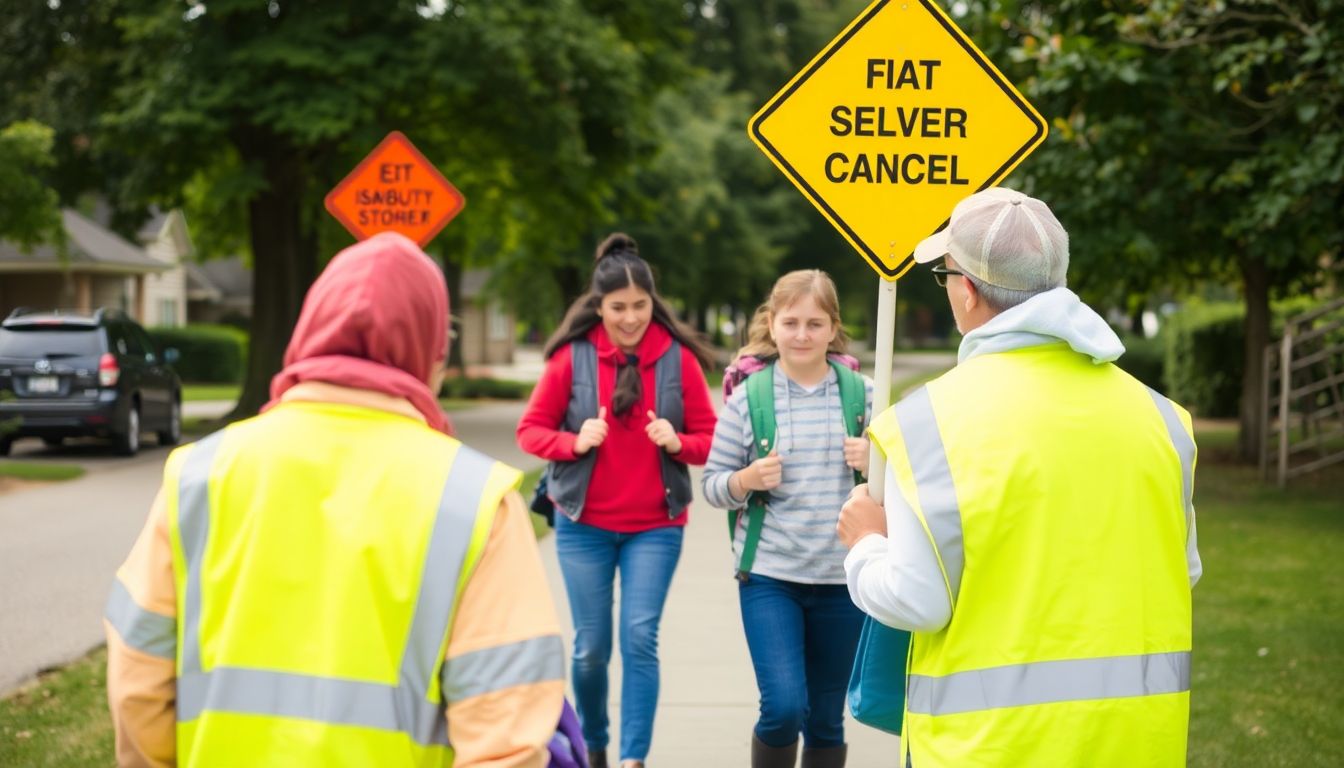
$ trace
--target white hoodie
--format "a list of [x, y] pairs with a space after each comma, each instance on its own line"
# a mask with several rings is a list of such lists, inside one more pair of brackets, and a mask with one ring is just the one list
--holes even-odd
[[1103, 319], [1067, 288], [1060, 287], [1036, 295], [1021, 304], [1004, 311], [964, 336], [958, 352], [958, 362], [963, 363], [974, 357], [1065, 340], [1077, 352], [1089, 355], [1096, 364], [1115, 361], [1126, 351], [1117, 335]]

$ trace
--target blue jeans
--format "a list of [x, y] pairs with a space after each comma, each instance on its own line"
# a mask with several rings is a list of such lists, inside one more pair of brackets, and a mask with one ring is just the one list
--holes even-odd
[[612, 613], [615, 572], [619, 568], [621, 578], [620, 639], [622, 659], [621, 726], [620, 759], [644, 760], [649, 751], [659, 690], [658, 632], [665, 600], [682, 547], [683, 527], [671, 526], [634, 534], [618, 533], [571, 521], [563, 515], [556, 515], [556, 545], [575, 630], [572, 679], [583, 736], [591, 751], [604, 751], [608, 743], [608, 667], [612, 650]]
[[796, 742], [801, 731], [805, 747], [825, 748], [844, 744], [844, 706], [864, 614], [853, 604], [845, 585], [812, 585], [779, 580], [753, 573], [739, 585], [740, 605], [745, 632], [760, 692], [760, 716], [754, 734], [768, 746], [783, 747]]

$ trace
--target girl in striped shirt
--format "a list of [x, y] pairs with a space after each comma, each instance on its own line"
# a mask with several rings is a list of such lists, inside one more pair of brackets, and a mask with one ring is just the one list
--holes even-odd
[[[847, 437], [840, 393], [839, 374], [827, 354], [843, 355], [848, 341], [841, 324], [835, 286], [829, 276], [818, 270], [801, 270], [781, 277], [754, 316], [748, 342], [737, 357], [754, 355], [774, 364], [753, 375], [773, 377], [775, 435], [768, 456], [759, 459], [745, 385], [738, 386], [721, 410], [703, 477], [703, 489], [708, 502], [724, 509], [743, 509], [751, 493], [766, 493], [765, 514], [753, 560], [745, 568], [742, 557], [747, 538], [747, 515], [740, 513], [732, 542], [739, 569], [739, 595], [744, 628], [760, 691], [760, 717], [754, 729], [752, 768], [794, 767], [801, 732], [804, 768], [844, 766], [846, 749], [843, 731], [844, 697], [864, 616], [848, 597], [843, 563], [846, 551], [835, 533], [839, 511], [855, 483], [854, 472], [868, 468], [868, 439]], [[872, 381], [864, 377], [864, 425], [871, 419]]]

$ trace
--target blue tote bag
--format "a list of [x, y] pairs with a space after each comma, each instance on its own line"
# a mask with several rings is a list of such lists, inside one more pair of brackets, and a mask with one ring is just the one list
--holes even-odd
[[855, 719], [864, 724], [899, 736], [901, 732], [906, 686], [907, 659], [910, 642], [910, 632], [891, 628], [866, 615], [862, 629], [848, 691], [848, 704]]

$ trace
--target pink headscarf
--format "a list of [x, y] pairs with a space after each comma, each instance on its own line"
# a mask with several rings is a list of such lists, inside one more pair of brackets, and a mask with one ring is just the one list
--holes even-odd
[[284, 368], [271, 380], [271, 400], [263, 410], [275, 406], [286, 391], [302, 381], [321, 381], [348, 387], [373, 390], [408, 399], [432, 427], [451, 435], [451, 426], [426, 382], [435, 363], [446, 356], [449, 303], [444, 278], [438, 266], [408, 237], [386, 231], [347, 248], [336, 255], [308, 291], [284, 359]]

